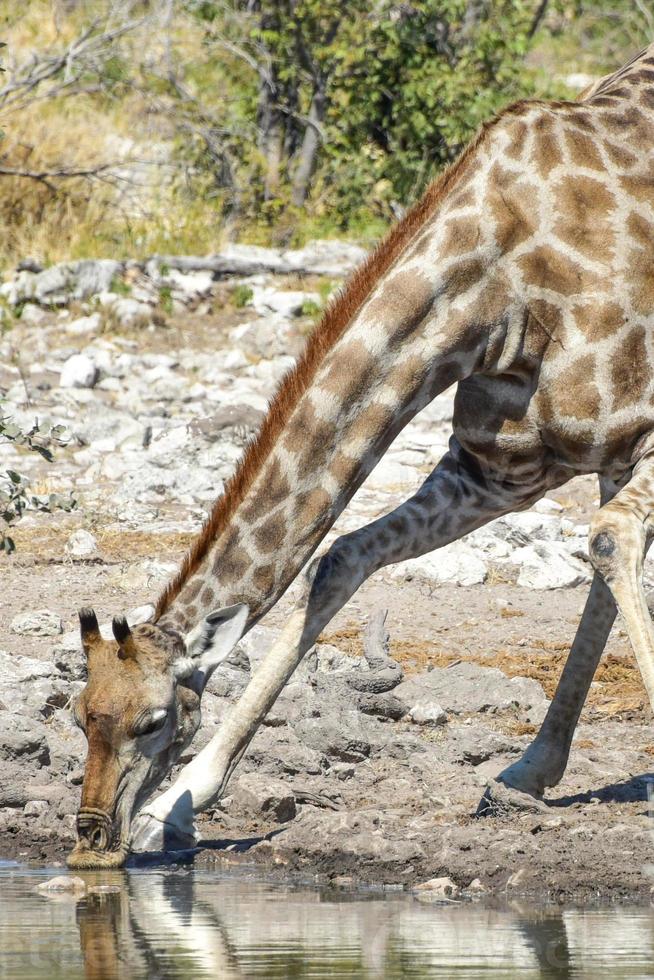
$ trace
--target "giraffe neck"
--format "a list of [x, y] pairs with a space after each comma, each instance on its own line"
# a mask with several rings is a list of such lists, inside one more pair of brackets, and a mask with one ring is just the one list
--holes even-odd
[[474, 195], [475, 166], [465, 162], [451, 193], [426, 217], [398, 257], [373, 288], [334, 343], [322, 354], [309, 382], [295, 400], [266, 455], [244, 490], [237, 485], [240, 499], [217, 534], [206, 544], [200, 559], [191, 561], [165, 594], [159, 608], [159, 620], [184, 632], [212, 610], [238, 601], [250, 606], [250, 624], [264, 614], [279, 598], [310, 557], [333, 523], [404, 425], [441, 390], [473, 371], [489, 340], [478, 305], [483, 302], [484, 266], [495, 246], [492, 236], [467, 236], [459, 246], [448, 212], [471, 215], [479, 208]]

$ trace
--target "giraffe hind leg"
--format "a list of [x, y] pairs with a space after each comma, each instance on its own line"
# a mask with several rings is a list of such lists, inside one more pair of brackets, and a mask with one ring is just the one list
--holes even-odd
[[631, 480], [606, 506], [600, 509], [591, 522], [589, 550], [594, 566], [610, 590], [624, 620], [625, 625], [652, 708], [654, 708], [654, 629], [648, 608], [642, 579], [644, 558], [654, 529], [654, 457], [645, 457], [635, 468]]
[[[576, 726], [598, 664], [615, 619], [617, 610], [612, 593], [596, 571], [578, 629], [554, 696], [540, 730], [521, 758], [507, 768], [487, 786], [478, 808], [478, 815], [487, 815], [505, 811], [511, 808], [530, 809], [529, 797], [541, 798], [547, 787], [557, 786], [565, 771]], [[600, 480], [602, 506], [608, 503], [617, 491], [617, 486]]]

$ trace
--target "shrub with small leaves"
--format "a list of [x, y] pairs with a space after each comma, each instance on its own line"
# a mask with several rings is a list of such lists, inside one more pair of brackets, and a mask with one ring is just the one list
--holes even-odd
[[242, 308], [250, 304], [253, 298], [254, 293], [251, 287], [245, 284], [239, 284], [233, 289], [231, 297], [233, 303], [236, 308]]
[[[12, 469], [8, 469], [0, 473], [0, 552], [10, 553], [15, 550], [15, 543], [7, 530], [18, 522], [26, 510], [32, 510], [49, 513], [58, 510], [69, 512], [77, 506], [77, 502], [72, 492], [67, 496], [59, 494], [39, 495], [29, 493], [29, 479]], [[63, 426], [53, 426], [47, 434], [43, 434], [37, 420], [26, 432], [8, 416], [3, 414], [0, 403], [0, 443], [11, 443], [22, 448], [28, 452], [36, 452], [50, 463], [54, 460], [53, 447], [66, 445], [66, 432]]]

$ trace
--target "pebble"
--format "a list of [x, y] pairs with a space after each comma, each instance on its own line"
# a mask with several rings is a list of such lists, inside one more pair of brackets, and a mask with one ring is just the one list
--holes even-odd
[[66, 543], [65, 548], [66, 552], [72, 557], [80, 559], [87, 559], [96, 556], [98, 552], [98, 548], [97, 541], [93, 534], [83, 529], [79, 529], [71, 534]]
[[60, 375], [60, 387], [65, 389], [72, 388], [93, 388], [98, 379], [98, 369], [96, 365], [89, 357], [84, 354], [74, 354], [65, 362]]
[[97, 333], [101, 330], [102, 324], [102, 317], [100, 313], [95, 313], [90, 315], [77, 318], [65, 324], [65, 328], [66, 332], [75, 336], [85, 336]]
[[419, 702], [410, 709], [409, 716], [412, 722], [418, 725], [429, 727], [436, 727], [445, 725], [448, 721], [448, 717], [446, 713], [438, 703], [432, 702]]

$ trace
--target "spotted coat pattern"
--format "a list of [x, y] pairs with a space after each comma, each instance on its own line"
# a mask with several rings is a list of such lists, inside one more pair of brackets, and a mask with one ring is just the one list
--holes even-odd
[[501, 777], [506, 785], [537, 795], [561, 778], [577, 718], [619, 605], [654, 705], [654, 638], [639, 577], [654, 507], [654, 477], [650, 462], [654, 424], [654, 44], [617, 73], [600, 81], [577, 102], [521, 102], [488, 124], [451, 173], [427, 195], [429, 205], [383, 274], [373, 283], [296, 398], [226, 522], [168, 588], [158, 608], [159, 624], [184, 633], [216, 607], [243, 601], [250, 609], [250, 626], [272, 606], [311, 557], [334, 521], [400, 430], [438, 393], [458, 382], [450, 450], [416, 495], [388, 516], [337, 540], [326, 555], [309, 565], [304, 594], [281, 635], [222, 729], [161, 798], [145, 809], [151, 820], [168, 820], [184, 794], [196, 812], [220, 795], [237, 759], [298, 662], [324, 626], [367, 576], [383, 565], [432, 550], [503, 513], [524, 507], [577, 474], [598, 473], [604, 504], [592, 526], [590, 551], [597, 570], [584, 616], [552, 707], [532, 747]]

